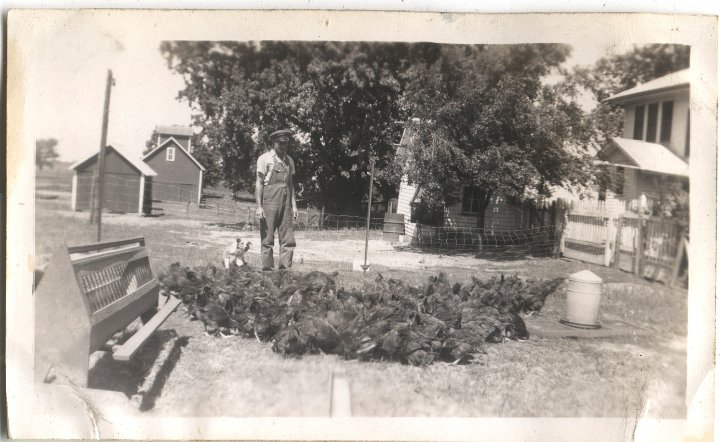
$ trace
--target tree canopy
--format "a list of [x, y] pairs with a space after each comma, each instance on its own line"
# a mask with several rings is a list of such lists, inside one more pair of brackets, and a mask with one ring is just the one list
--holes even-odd
[[530, 201], [550, 194], [552, 186], [578, 183], [587, 180], [586, 156], [583, 151], [587, 132], [587, 123], [582, 110], [572, 99], [573, 88], [565, 88], [563, 83], [556, 85], [543, 84], [543, 78], [560, 67], [570, 53], [569, 46], [550, 44], [530, 44], [506, 46], [442, 46], [440, 58], [433, 62], [418, 63], [409, 70], [409, 79], [404, 98], [408, 110], [416, 119], [412, 126], [414, 135], [409, 155], [409, 178], [422, 189], [425, 201], [435, 205], [457, 201], [462, 184], [475, 186], [479, 206], [478, 226], [484, 226], [484, 212], [493, 196], [502, 195], [517, 202]]
[[285, 42], [165, 42], [160, 48], [172, 68], [186, 78], [186, 88], [179, 93], [198, 109], [194, 123], [204, 129], [201, 143], [219, 154], [222, 176], [233, 190], [251, 190], [255, 172], [255, 159], [268, 147], [267, 134], [281, 128], [291, 129], [298, 134], [289, 150], [296, 163], [299, 196], [306, 202], [346, 213], [362, 210], [361, 202], [367, 188], [367, 171], [370, 158], [375, 160], [378, 189], [388, 198], [393, 196], [400, 175], [394, 160], [392, 138], [396, 122], [407, 119], [407, 112], [401, 106], [400, 96], [403, 90], [405, 70], [417, 59], [431, 58], [437, 51], [433, 45], [326, 42], [313, 43]]
[[59, 140], [52, 138], [47, 139], [40, 139], [36, 140], [36, 165], [39, 169], [43, 169], [46, 165], [52, 167], [55, 161], [59, 156], [56, 149]]
[[[256, 157], [269, 146], [265, 136], [278, 128], [289, 128], [298, 132], [290, 151], [297, 164], [300, 197], [310, 203], [346, 213], [362, 210], [361, 202], [366, 191], [369, 159], [375, 160], [378, 188], [385, 198], [394, 197], [402, 170], [423, 188], [425, 198], [438, 204], [450, 202], [461, 185], [470, 183], [480, 189], [485, 203], [494, 195], [503, 194], [520, 201], [549, 193], [550, 186], [579, 180], [583, 170], [582, 155], [570, 148], [582, 145], [585, 118], [569, 96], [570, 89], [543, 84], [542, 78], [563, 64], [571, 49], [562, 45], [519, 45], [507, 46], [332, 42], [166, 42], [160, 47], [171, 68], [185, 77], [187, 87], [179, 93], [200, 111], [195, 116], [195, 124], [204, 128], [200, 143], [218, 156], [223, 178], [234, 190], [251, 189]], [[413, 118], [420, 122], [413, 127], [415, 144], [408, 163], [396, 161], [392, 140], [397, 124]]]

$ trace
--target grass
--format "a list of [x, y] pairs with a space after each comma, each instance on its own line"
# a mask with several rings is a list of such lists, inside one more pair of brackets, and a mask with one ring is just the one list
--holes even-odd
[[[386, 362], [363, 363], [343, 360], [333, 355], [311, 355], [289, 360], [271, 352], [271, 344], [240, 338], [219, 339], [205, 336], [201, 322], [189, 321], [180, 310], [170, 317], [161, 330], [178, 334], [182, 346], [169, 371], [163, 375], [163, 384], [152, 400], [154, 407], [145, 412], [151, 416], [222, 416], [233, 417], [282, 416], [327, 416], [331, 373], [342, 368], [351, 384], [353, 416], [436, 416], [613, 417], [635, 415], [660, 379], [665, 387], [666, 399], [656, 414], [666, 418], [684, 417], [685, 350], [670, 348], [667, 343], [686, 334], [687, 293], [643, 281], [617, 270], [562, 259], [536, 258], [510, 263], [468, 259], [471, 266], [411, 269], [373, 266], [371, 276], [353, 271], [348, 261], [306, 260], [294, 264], [295, 271], [338, 271], [338, 286], [358, 287], [377, 272], [418, 284], [443, 269], [453, 281], [465, 281], [473, 275], [484, 278], [519, 267], [523, 276], [550, 278], [589, 268], [607, 282], [600, 317], [623, 319], [656, 330], [652, 337], [581, 340], [531, 337], [529, 341], [487, 345], [474, 362], [466, 365], [435, 364], [424, 369]], [[145, 220], [141, 223], [125, 221], [133, 218], [114, 216], [103, 227], [103, 240], [145, 236], [156, 275], [176, 260], [191, 267], [220, 261], [219, 251], [235, 232], [197, 221]], [[39, 255], [55, 253], [67, 244], [94, 242], [97, 228], [87, 223], [87, 215], [41, 209], [48, 201], [38, 199], [36, 217], [36, 251]], [[152, 344], [141, 350], [141, 363], [125, 366], [110, 363], [100, 364], [92, 371], [98, 388], [114, 389], [130, 396], [141, 380], [157, 347]], [[565, 296], [559, 292], [550, 297], [540, 315], [558, 319], [565, 311]], [[302, 231], [304, 248], [329, 239], [329, 235]], [[249, 255], [251, 266], [258, 266], [259, 256]]]

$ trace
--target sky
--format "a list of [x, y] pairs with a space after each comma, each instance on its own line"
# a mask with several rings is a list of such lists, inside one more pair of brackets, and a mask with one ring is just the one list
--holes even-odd
[[[139, 156], [156, 125], [190, 125], [192, 111], [187, 101], [177, 101], [178, 92], [185, 87], [183, 79], [169, 69], [159, 50], [160, 41], [140, 34], [123, 34], [122, 41], [99, 28], [78, 18], [40, 36], [33, 48], [29, 70], [31, 103], [34, 107], [33, 116], [34, 139], [57, 138], [60, 160], [74, 162], [96, 153], [100, 144], [105, 83], [108, 69], [112, 70], [115, 81], [111, 96], [108, 131], [108, 143], [119, 147], [131, 154]], [[629, 50], [631, 45], [618, 46], [616, 41], [599, 38], [575, 43], [567, 66], [592, 64], [600, 57]]]

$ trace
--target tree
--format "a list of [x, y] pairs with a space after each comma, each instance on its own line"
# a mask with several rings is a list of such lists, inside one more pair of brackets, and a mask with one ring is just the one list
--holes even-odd
[[408, 177], [421, 188], [424, 201], [434, 207], [458, 201], [458, 191], [464, 185], [474, 186], [478, 201], [478, 227], [484, 227], [485, 211], [493, 196], [502, 195], [515, 202], [526, 202], [550, 195], [552, 185], [580, 184], [588, 179], [587, 154], [582, 150], [587, 140], [587, 122], [582, 110], [572, 99], [573, 90], [564, 84], [544, 85], [541, 79], [562, 65], [571, 49], [563, 45], [532, 44], [507, 46], [442, 46], [440, 57], [429, 63], [418, 63], [409, 70], [409, 80], [404, 95], [404, 103], [415, 118], [412, 128], [414, 135], [409, 155]]
[[146, 142], [144, 151], [142, 153], [143, 157], [149, 153], [158, 147], [157, 140], [158, 142], [158, 134], [155, 128], [153, 131], [150, 137]]
[[402, 73], [418, 59], [431, 59], [437, 52], [436, 45], [424, 45], [328, 42], [312, 43], [284, 42], [166, 42], [160, 47], [170, 67], [185, 77], [186, 87], [179, 95], [201, 111], [194, 116], [194, 125], [204, 128], [201, 144], [219, 155], [224, 181], [235, 191], [252, 189], [255, 173], [255, 160], [269, 145], [266, 135], [280, 128], [290, 128], [298, 134], [289, 149], [296, 164], [299, 197], [309, 203], [345, 213], [363, 211], [362, 200], [367, 188], [369, 159], [375, 159], [377, 186], [387, 199], [394, 193], [399, 179], [392, 142], [394, 123], [408, 117], [400, 99], [405, 79]]
[[53, 166], [54, 162], [59, 156], [56, 149], [58, 142], [59, 141], [53, 138], [41, 139], [36, 140], [36, 165], [39, 169], [43, 169], [44, 166]]

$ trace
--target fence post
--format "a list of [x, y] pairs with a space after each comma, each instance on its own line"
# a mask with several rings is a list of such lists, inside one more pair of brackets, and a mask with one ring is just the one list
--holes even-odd
[[612, 244], [613, 237], [612, 232], [610, 228], [610, 216], [605, 219], [605, 251], [603, 254], [603, 265], [606, 267], [610, 267], [610, 261], [612, 258], [612, 253], [610, 248], [610, 244]]
[[616, 234], [615, 243], [614, 258], [613, 267], [617, 269], [620, 267], [620, 253], [622, 236], [623, 220], [622, 214], [621, 216], [620, 214], [616, 220]]
[[565, 222], [566, 207], [564, 202], [560, 204], [560, 202], [565, 200], [557, 200], [553, 202], [554, 218], [553, 223], [555, 226], [555, 232], [553, 256], [554, 258], [558, 258], [562, 252], [562, 241], [565, 229]]
[[634, 269], [634, 273], [636, 276], [640, 276], [643, 274], [645, 262], [644, 255], [644, 246], [646, 231], [646, 219], [641, 216], [638, 220], [638, 226], [636, 238], [636, 252]]
[[324, 224], [324, 216], [325, 208], [324, 204], [321, 208], [319, 222], [319, 228], [322, 229]]

